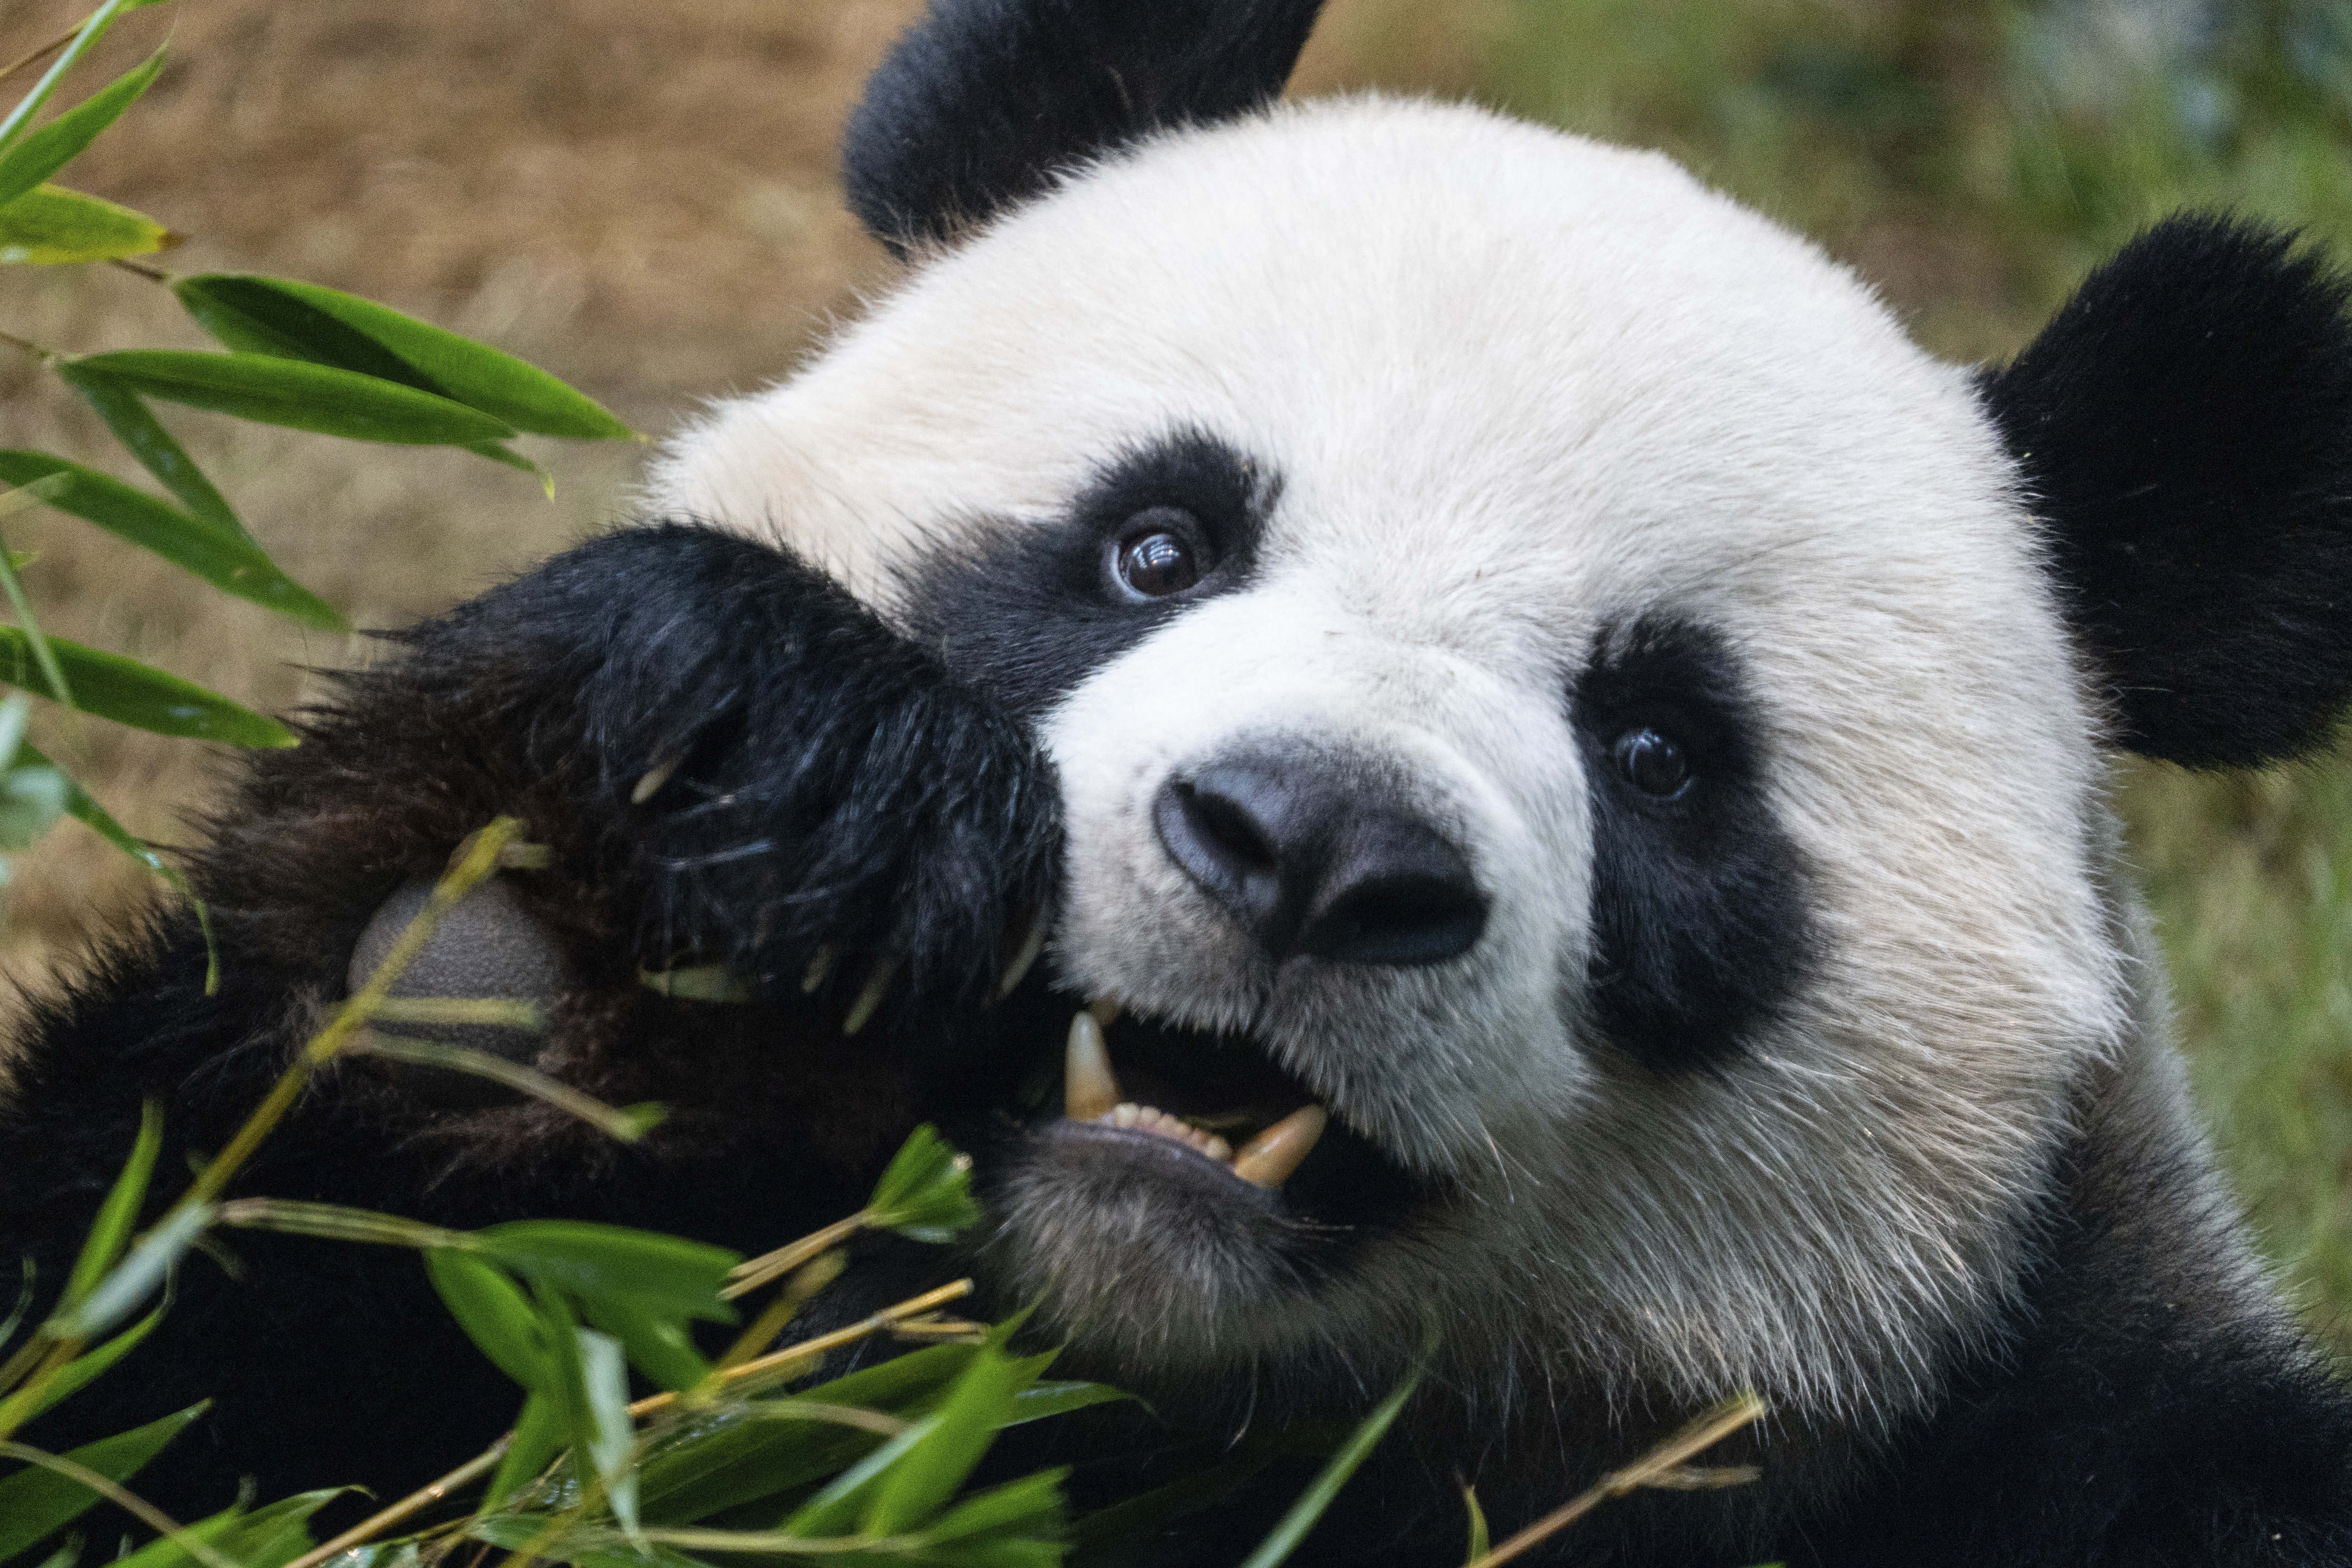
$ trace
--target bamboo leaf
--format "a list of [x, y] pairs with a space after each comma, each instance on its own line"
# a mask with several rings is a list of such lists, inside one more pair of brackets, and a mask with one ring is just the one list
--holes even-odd
[[[157, 875], [190, 904], [197, 917], [207, 952], [206, 996], [216, 994], [218, 983], [218, 954], [206, 905], [198, 898], [184, 875], [148, 844], [133, 837], [75, 781], [66, 774], [68, 786], [65, 811], [85, 824], [111, 845]], [[47, 758], [29, 745], [20, 744], [17, 751], [19, 759], [54, 766]]]
[[681, 1318], [649, 1312], [633, 1300], [601, 1294], [583, 1303], [590, 1321], [622, 1346], [629, 1362], [659, 1387], [680, 1392], [697, 1386], [710, 1371], [710, 1364], [696, 1350]]
[[1037, 1472], [977, 1493], [961, 1500], [923, 1532], [933, 1552], [945, 1542], [961, 1542], [973, 1546], [1007, 1544], [1021, 1537], [1031, 1537], [1037, 1545], [1054, 1544], [1053, 1563], [1060, 1562], [1059, 1542], [1067, 1520], [1061, 1484], [1068, 1475], [1066, 1467]]
[[[0, 1562], [30, 1547], [103, 1500], [100, 1494], [67, 1475], [38, 1468], [27, 1468], [0, 1480]], [[68, 1450], [60, 1457], [119, 1484], [138, 1472], [208, 1407], [199, 1404], [136, 1428]]]
[[633, 1300], [645, 1308], [707, 1321], [732, 1323], [736, 1316], [718, 1294], [729, 1268], [740, 1259], [738, 1254], [677, 1237], [585, 1221], [520, 1221], [496, 1225], [475, 1233], [485, 1255], [538, 1282], [551, 1284], [587, 1300], [608, 1295]]
[[167, 1306], [161, 1304], [140, 1321], [97, 1348], [82, 1353], [53, 1373], [26, 1413], [27, 1420], [64, 1401], [103, 1373], [151, 1333], [163, 1317]]
[[[235, 1507], [185, 1528], [176, 1536], [155, 1542], [115, 1561], [109, 1568], [193, 1568], [193, 1564], [231, 1563], [241, 1568], [280, 1568], [311, 1546], [306, 1521], [317, 1510], [350, 1489], [337, 1488], [303, 1493], [248, 1512]], [[187, 1548], [191, 1541], [209, 1549], [200, 1555]]]
[[652, 1541], [634, 1541], [615, 1531], [574, 1525], [547, 1540], [547, 1522], [543, 1518], [525, 1515], [483, 1517], [467, 1525], [466, 1536], [515, 1552], [535, 1547], [544, 1550], [543, 1561], [557, 1561], [583, 1568], [709, 1568], [702, 1560]]
[[[61, 667], [53, 644], [41, 628], [14, 566], [6, 562], [5, 548], [0, 548], [0, 588], [13, 611], [35, 664], [48, 692], [69, 708], [77, 706], [71, 694], [69, 680]], [[62, 478], [52, 475], [11, 493], [6, 499], [13, 500], [18, 495], [42, 495], [62, 487]], [[21, 723], [16, 735], [11, 738], [11, 758], [21, 737]]]
[[613, 1512], [628, 1531], [638, 1529], [637, 1489], [631, 1462], [635, 1443], [635, 1426], [630, 1415], [625, 1352], [619, 1340], [599, 1331], [583, 1328], [576, 1331], [584, 1401], [586, 1451]]
[[424, 1259], [431, 1282], [456, 1321], [485, 1355], [510, 1378], [530, 1391], [544, 1388], [551, 1377], [551, 1368], [541, 1331], [540, 1319], [527, 1297], [504, 1271], [471, 1253], [452, 1247], [427, 1249]]
[[550, 1379], [542, 1391], [556, 1405], [562, 1418], [565, 1445], [570, 1449], [570, 1468], [583, 1491], [594, 1481], [591, 1447], [594, 1436], [580, 1354], [581, 1342], [577, 1320], [564, 1294], [543, 1279], [532, 1279], [532, 1294], [541, 1323], [542, 1342], [549, 1350]]
[[1004, 1424], [1011, 1426], [1102, 1404], [1134, 1399], [1138, 1396], [1106, 1384], [1088, 1382], [1037, 1383], [1016, 1393]]
[[180, 243], [180, 237], [156, 221], [131, 208], [88, 195], [51, 185], [40, 185], [0, 207], [0, 265], [55, 265], [87, 262], [157, 252]]
[[130, 387], [81, 363], [67, 361], [55, 367], [61, 377], [73, 385], [137, 458], [191, 514], [230, 533], [249, 538], [227, 502]]
[[938, 1408], [842, 1474], [789, 1517], [781, 1529], [791, 1534], [814, 1537], [845, 1533], [853, 1526], [868, 1536], [904, 1534], [924, 1522], [950, 1499], [984, 1454], [1010, 1410], [1013, 1393], [1030, 1378], [1030, 1369], [991, 1347], [977, 1350]]
[[[72, 787], [63, 774], [52, 767], [31, 764], [14, 767], [0, 776], [0, 847], [17, 851], [27, 847], [62, 816]], [[0, 883], [7, 879], [6, 862], [0, 858]]]
[[173, 289], [201, 326], [232, 350], [296, 358], [394, 382], [468, 405], [531, 433], [578, 438], [627, 438], [634, 432], [596, 404], [554, 377], [514, 357], [364, 299], [318, 285], [258, 276], [210, 274], [178, 279]]
[[84, 21], [70, 42], [26, 95], [0, 121], [0, 149], [11, 148], [23, 139], [32, 119], [67, 73], [101, 40], [121, 11], [133, 8], [141, 0], [106, 0]]
[[126, 1257], [107, 1274], [82, 1301], [52, 1320], [48, 1331], [59, 1340], [88, 1340], [107, 1332], [151, 1296], [214, 1217], [215, 1211], [209, 1205], [191, 1204], [171, 1214], [133, 1245]]
[[1428, 1350], [1391, 1393], [1359, 1426], [1258, 1547], [1244, 1561], [1241, 1568], [1275, 1568], [1287, 1558], [1320, 1518], [1338, 1493], [1381, 1438], [1416, 1387], [1428, 1365]]
[[159, 49], [145, 61], [43, 127], [25, 136], [0, 154], [0, 208], [35, 188], [79, 153], [151, 86], [163, 65], [164, 50]]
[[66, 365], [113, 378], [136, 393], [268, 424], [367, 441], [415, 445], [465, 445], [502, 439], [516, 433], [507, 422], [453, 401], [376, 377], [311, 363], [247, 353], [213, 353], [136, 349], [66, 361]]
[[[84, 712], [162, 734], [213, 740], [249, 747], [274, 747], [296, 744], [296, 738], [279, 724], [206, 689], [134, 660], [54, 637], [48, 639], [70, 687], [75, 706]], [[59, 696], [37, 668], [29, 638], [20, 627], [0, 626], [0, 679], [56, 700]]]
[[82, 1300], [121, 1256], [143, 1203], [161, 1145], [163, 1127], [162, 1107], [152, 1099], [142, 1105], [140, 1127], [128, 1159], [95, 1217], [61, 1297], [59, 1308], [69, 1310]]
[[220, 1543], [231, 1536], [246, 1515], [241, 1508], [234, 1507], [184, 1527], [175, 1535], [153, 1542], [111, 1562], [108, 1568], [191, 1568], [191, 1564], [203, 1564], [203, 1568], [215, 1568], [236, 1562], [221, 1553]]
[[847, 1534], [861, 1506], [870, 1498], [886, 1471], [915, 1451], [938, 1430], [940, 1419], [937, 1413], [914, 1424], [837, 1475], [827, 1486], [787, 1517], [780, 1532], [803, 1539]]
[[551, 500], [554, 497], [554, 480], [552, 476], [530, 458], [499, 443], [467, 444], [463, 449], [529, 474], [540, 480], [543, 493]]
[[64, 482], [45, 490], [43, 499], [56, 509], [88, 521], [173, 563], [225, 592], [277, 611], [299, 623], [329, 630], [348, 631], [348, 623], [338, 611], [297, 584], [240, 531], [231, 535], [101, 472], [44, 453], [0, 449], [0, 481], [21, 486], [49, 477]]
[[970, 1160], [938, 1137], [935, 1128], [927, 1122], [918, 1127], [898, 1152], [877, 1183], [867, 1206], [874, 1225], [922, 1242], [944, 1242], [979, 1220], [982, 1215], [970, 1192]]
[[982, 1351], [950, 1391], [929, 1436], [882, 1474], [860, 1521], [866, 1533], [891, 1536], [915, 1530], [937, 1513], [962, 1485], [986, 1452], [1011, 1409], [1013, 1394], [1027, 1379], [1013, 1360], [992, 1349]]
[[331, 1488], [298, 1494], [257, 1510], [246, 1517], [223, 1542], [225, 1548], [243, 1568], [278, 1568], [310, 1551], [314, 1544], [308, 1529], [308, 1520], [324, 1505], [355, 1488]]
[[515, 1426], [514, 1436], [486, 1492], [485, 1507], [492, 1507], [503, 1501], [543, 1471], [563, 1447], [566, 1433], [561, 1400], [549, 1394], [535, 1391], [527, 1397]]
[[844, 1468], [880, 1445], [884, 1438], [874, 1432], [836, 1424], [785, 1421], [737, 1421], [712, 1426], [673, 1440], [648, 1457], [639, 1474], [644, 1517], [652, 1523], [684, 1524], [709, 1518], [715, 1512], [808, 1486]]

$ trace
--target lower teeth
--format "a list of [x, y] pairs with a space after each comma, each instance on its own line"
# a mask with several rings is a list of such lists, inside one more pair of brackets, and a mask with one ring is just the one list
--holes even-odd
[[1142, 1131], [1183, 1143], [1220, 1162], [1230, 1163], [1234, 1152], [1225, 1140], [1193, 1127], [1176, 1117], [1154, 1108], [1123, 1101], [1106, 1116], [1096, 1119], [1119, 1128]]
[[1304, 1105], [1257, 1133], [1236, 1153], [1224, 1140], [1156, 1108], [1124, 1100], [1110, 1068], [1101, 1016], [1116, 1016], [1116, 1008], [1098, 1004], [1074, 1016], [1066, 1046], [1066, 1116], [1072, 1121], [1093, 1121], [1167, 1138], [1227, 1165], [1238, 1178], [1262, 1187], [1276, 1190], [1294, 1173], [1317, 1143], [1328, 1122], [1328, 1114], [1318, 1104]]

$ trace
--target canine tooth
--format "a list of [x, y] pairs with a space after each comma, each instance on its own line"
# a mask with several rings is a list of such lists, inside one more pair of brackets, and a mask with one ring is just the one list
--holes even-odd
[[1041, 909], [1034, 918], [1016, 955], [1001, 978], [996, 994], [999, 999], [1010, 994], [1025, 976], [1041, 952], [1047, 932], [1046, 910]]
[[1066, 1079], [1065, 1116], [1073, 1121], [1098, 1121], [1120, 1103], [1121, 1090], [1110, 1067], [1101, 1026], [1088, 1012], [1074, 1014], [1066, 1046]]
[[1261, 1187], [1278, 1188], [1298, 1167], [1317, 1143], [1327, 1124], [1328, 1115], [1320, 1106], [1310, 1104], [1298, 1109], [1255, 1136], [1234, 1155], [1233, 1164], [1235, 1174]]
[[870, 972], [865, 984], [844, 1020], [843, 1032], [845, 1036], [854, 1036], [868, 1022], [882, 1002], [900, 961], [895, 956], [877, 961]]
[[803, 994], [814, 994], [824, 983], [830, 972], [837, 955], [834, 948], [828, 944], [818, 947], [808, 964], [800, 983]]
[[1087, 1005], [1086, 1010], [1100, 1027], [1107, 1030], [1122, 1015], [1122, 1005], [1117, 1001], [1106, 998], [1091, 1000]]
[[641, 805], [652, 799], [677, 773], [684, 759], [680, 756], [657, 763], [641, 777], [630, 795], [631, 805]]

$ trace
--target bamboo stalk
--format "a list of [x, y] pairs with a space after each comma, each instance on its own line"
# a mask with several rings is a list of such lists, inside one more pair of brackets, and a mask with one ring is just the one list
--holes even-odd
[[[1765, 1416], [1768, 1408], [1754, 1392], [1744, 1392], [1691, 1422], [1630, 1466], [1607, 1474], [1588, 1489], [1464, 1567], [1495, 1568], [1520, 1555], [1610, 1499], [1649, 1486], [1687, 1487], [1693, 1483], [1685, 1463], [1700, 1452]], [[1703, 1484], [1734, 1484], [1755, 1478], [1745, 1467], [1719, 1472], [1723, 1479]]]
[[285, 1568], [317, 1568], [332, 1557], [364, 1543], [373, 1536], [411, 1517], [488, 1472], [505, 1454], [514, 1434], [509, 1433], [500, 1437], [484, 1453], [287, 1564]]

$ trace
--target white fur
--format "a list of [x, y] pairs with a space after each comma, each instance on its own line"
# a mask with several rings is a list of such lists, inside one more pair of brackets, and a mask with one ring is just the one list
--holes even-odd
[[[1348, 1122], [1410, 1165], [1458, 1177], [1469, 1194], [1301, 1306], [1187, 1279], [1138, 1279], [1114, 1237], [1051, 1206], [1050, 1173], [1007, 1222], [1012, 1265], [1057, 1287], [1047, 1313], [1075, 1323], [1116, 1279], [1132, 1310], [1080, 1336], [1137, 1367], [1245, 1368], [1360, 1338], [1364, 1355], [1412, 1338], [1401, 1302], [1484, 1319], [1526, 1355], [1516, 1372], [1687, 1403], [1752, 1384], [1792, 1410], [1872, 1422], [1933, 1394], [1937, 1357], [1983, 1331], [2004, 1298], [2073, 1084], [2126, 1037], [2119, 958], [2095, 885], [2096, 734], [2009, 468], [1962, 374], [1917, 352], [1864, 287], [1807, 244], [1702, 187], [1667, 162], [1455, 108], [1371, 99], [1314, 106], [1161, 139], [1091, 169], [918, 272], [791, 381], [713, 411], [667, 449], [653, 502], [794, 545], [889, 612], [898, 569], [966, 529], [1053, 520], [1112, 455], [1180, 428], [1201, 427], [1270, 465], [1282, 484], [1252, 584], [1185, 613], [1073, 690], [1045, 726], [1067, 795], [1073, 896], [1054, 954], [1066, 982], [1169, 1017], [1251, 1027]], [[1590, 942], [1588, 787], [1564, 699], [1603, 629], [1664, 610], [1717, 629], [1755, 688], [1770, 805], [1810, 866], [1827, 954], [1785, 1017], [1722, 1073], [1656, 1077], [1589, 1047], [1580, 999]], [[1495, 910], [1472, 954], [1427, 970], [1267, 969], [1159, 849], [1149, 805], [1168, 773], [1265, 737], [1353, 744], [1393, 760], [1465, 848]]]

